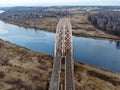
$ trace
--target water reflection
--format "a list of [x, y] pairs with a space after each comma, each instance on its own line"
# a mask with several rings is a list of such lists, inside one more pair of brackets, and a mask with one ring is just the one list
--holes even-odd
[[[120, 67], [119, 69], [120, 63], [120, 42], [117, 42], [109, 40], [104, 40], [88, 38], [78, 37], [73, 37], [73, 56], [75, 60], [93, 65], [107, 69], [109, 69], [115, 71], [120, 72]], [[5, 22], [0, 21], [0, 30], [1, 32], [0, 37], [1, 39], [9, 41], [16, 44], [36, 51], [45, 53], [49, 54], [53, 56], [54, 54], [54, 49], [55, 37], [55, 33], [45, 32], [47, 31], [36, 30], [29, 28], [25, 28], [14, 25], [3, 23]]]
[[0, 28], [0, 34], [5, 34], [9, 32], [6, 30], [4, 30]]
[[117, 41], [116, 44], [116, 48], [119, 49], [120, 49], [120, 42]]
[[115, 45], [116, 49], [120, 49], [120, 41], [109, 40], [110, 44], [115, 43]]

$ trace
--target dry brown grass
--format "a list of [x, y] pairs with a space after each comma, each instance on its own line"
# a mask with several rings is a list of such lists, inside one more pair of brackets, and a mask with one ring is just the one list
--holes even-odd
[[[0, 65], [0, 89], [3, 90], [48, 90], [48, 88], [51, 76], [52, 68], [53, 62], [52, 64], [53, 59], [54, 58], [49, 55], [47, 55], [40, 53], [34, 52], [24, 48], [16, 46], [4, 41], [0, 40], [0, 43], [4, 45], [1, 49], [0, 47], [0, 61], [2, 61]], [[75, 62], [74, 71], [75, 90], [120, 90], [120, 75], [118, 74], [117, 74], [103, 70], [98, 69], [94, 67], [81, 63]], [[61, 82], [64, 82], [64, 78], [61, 78]], [[7, 64], [4, 62], [4, 65], [3, 62], [4, 61], [6, 60], [7, 57]], [[64, 75], [64, 73], [61, 74]]]

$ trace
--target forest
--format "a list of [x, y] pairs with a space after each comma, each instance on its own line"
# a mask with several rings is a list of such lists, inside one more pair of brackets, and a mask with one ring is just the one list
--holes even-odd
[[4, 20], [8, 19], [6, 20], [15, 20], [19, 22], [23, 22], [28, 19], [38, 19], [48, 17], [57, 17], [55, 18], [59, 17], [62, 17], [67, 15], [68, 14], [67, 10], [66, 12], [64, 8], [63, 10], [62, 8], [58, 10], [59, 9], [55, 10], [52, 10], [52, 7], [51, 10], [47, 7], [14, 7], [9, 9], [7, 8], [3, 9], [6, 11], [0, 15], [0, 19]]
[[107, 11], [109, 10], [105, 10], [103, 11], [102, 11], [98, 13], [89, 15], [88, 18], [94, 26], [108, 33], [109, 33], [120, 36], [120, 12], [118, 11], [109, 11], [111, 10]]

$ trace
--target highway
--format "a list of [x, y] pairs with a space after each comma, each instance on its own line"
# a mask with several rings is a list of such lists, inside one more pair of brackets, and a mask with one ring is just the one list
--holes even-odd
[[65, 88], [60, 90], [74, 90], [74, 79], [73, 77], [74, 73], [73, 66], [74, 68], [72, 53], [72, 27], [70, 21], [70, 19], [68, 18], [63, 18], [59, 20], [56, 30], [56, 37], [55, 46], [54, 57], [54, 61], [52, 73], [51, 79], [50, 83], [49, 90], [59, 90], [60, 88], [60, 81], [61, 65], [62, 67], [61, 63], [62, 57], [65, 57], [65, 84], [63, 88]]

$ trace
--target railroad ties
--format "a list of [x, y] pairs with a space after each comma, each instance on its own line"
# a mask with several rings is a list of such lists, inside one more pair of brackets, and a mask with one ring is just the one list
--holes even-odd
[[62, 57], [65, 57], [65, 84], [63, 88], [60, 89], [63, 90], [74, 90], [74, 77], [73, 79], [74, 69], [73, 71], [74, 63], [73, 59], [72, 55], [73, 57], [72, 51], [73, 53], [72, 48], [72, 27], [70, 21], [70, 19], [68, 18], [63, 18], [59, 20], [56, 30], [56, 39], [55, 44], [54, 59], [53, 69], [50, 83], [49, 90], [59, 90], [60, 88], [60, 81], [61, 65], [62, 67], [61, 63]]

